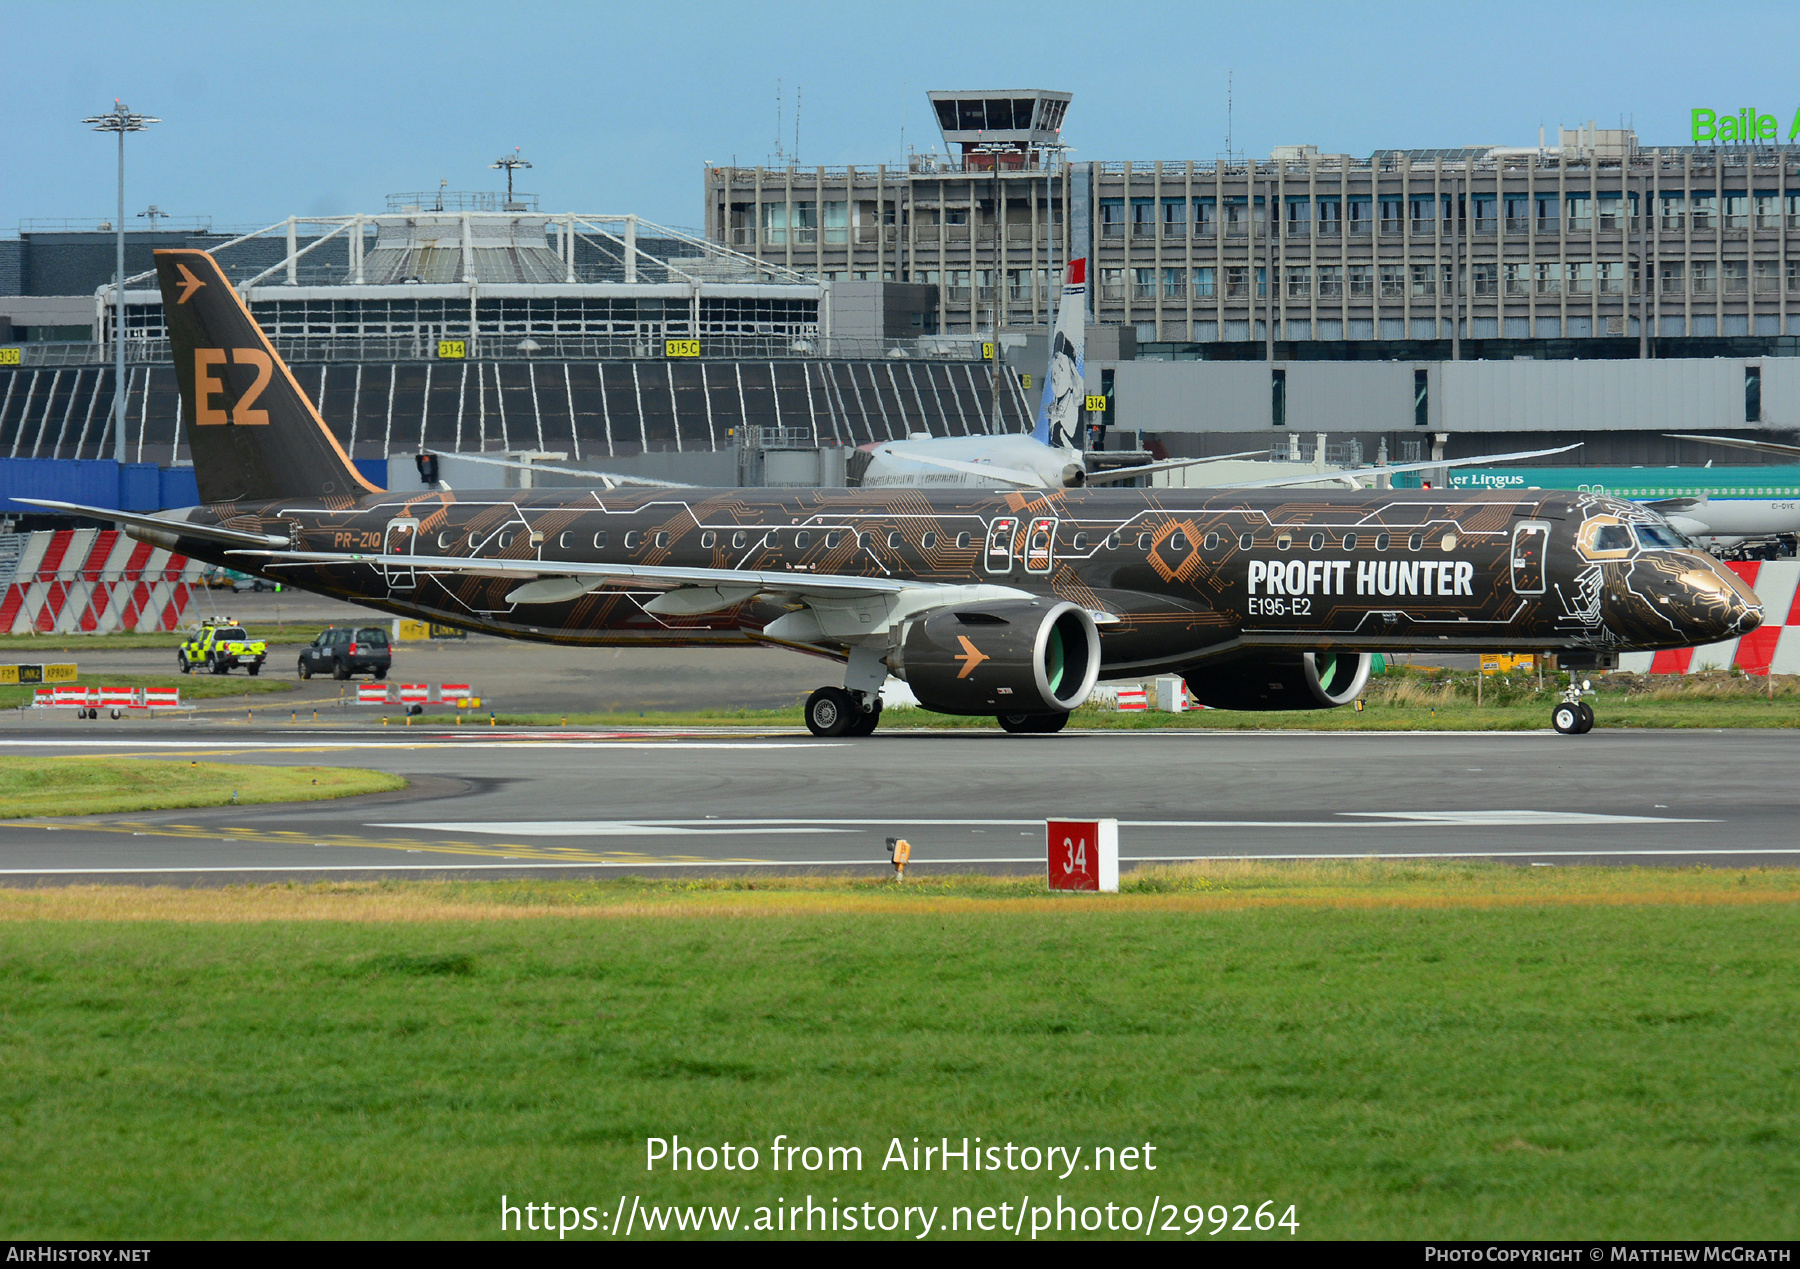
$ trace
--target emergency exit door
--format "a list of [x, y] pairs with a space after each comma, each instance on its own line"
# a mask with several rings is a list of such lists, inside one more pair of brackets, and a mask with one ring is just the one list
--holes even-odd
[[[387, 556], [403, 556], [412, 557], [418, 536], [419, 521], [410, 517], [391, 519], [387, 526], [383, 553]], [[383, 567], [391, 591], [411, 589], [416, 585], [415, 570], [408, 565], [388, 565]]]

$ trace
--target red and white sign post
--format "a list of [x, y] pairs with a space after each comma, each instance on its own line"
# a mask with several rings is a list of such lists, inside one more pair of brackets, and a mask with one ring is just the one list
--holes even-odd
[[1047, 869], [1048, 887], [1053, 890], [1118, 892], [1118, 822], [1115, 818], [1084, 821], [1046, 820]]

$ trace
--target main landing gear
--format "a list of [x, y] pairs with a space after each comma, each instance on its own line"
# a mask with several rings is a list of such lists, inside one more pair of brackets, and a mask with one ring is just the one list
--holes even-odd
[[822, 737], [865, 736], [872, 734], [879, 724], [882, 706], [879, 696], [833, 687], [822, 687], [811, 694], [804, 707], [805, 721], [812, 734]]
[[1006, 732], [1016, 734], [1047, 734], [1061, 731], [1066, 726], [1069, 716], [1066, 712], [1050, 714], [1002, 714], [997, 716], [998, 723]]
[[1591, 684], [1586, 680], [1576, 681], [1572, 678], [1569, 686], [1564, 692], [1562, 698], [1553, 709], [1552, 722], [1554, 728], [1559, 734], [1572, 735], [1584, 734], [1593, 728], [1595, 721], [1594, 711], [1587, 703], [1581, 700], [1582, 693], [1591, 691]]

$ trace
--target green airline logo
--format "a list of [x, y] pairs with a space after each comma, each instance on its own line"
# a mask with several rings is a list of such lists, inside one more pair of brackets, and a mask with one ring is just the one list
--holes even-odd
[[[1744, 108], [1736, 115], [1721, 116], [1708, 109], [1696, 108], [1691, 111], [1691, 135], [1693, 143], [1774, 141], [1778, 139], [1778, 122], [1775, 116], [1766, 114], [1759, 115], [1754, 108]], [[1790, 143], [1800, 136], [1800, 110], [1797, 110], [1787, 136]]]

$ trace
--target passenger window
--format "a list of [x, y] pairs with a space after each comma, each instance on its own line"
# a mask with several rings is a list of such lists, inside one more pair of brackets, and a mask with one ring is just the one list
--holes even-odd
[[1441, 539], [1441, 547], [1444, 551], [1449, 552], [1454, 550], [1457, 543], [1457, 535], [1453, 532], [1446, 532]]
[[1292, 544], [1292, 535], [1288, 533], [1284, 532], [1277, 537], [1275, 544], [1278, 550], [1285, 551], [1289, 549]]
[[563, 531], [558, 538], [558, 547], [564, 549], [568, 549], [572, 544], [573, 534], [568, 531]]
[[874, 535], [869, 533], [859, 533], [857, 536], [857, 545], [859, 549], [866, 550], [873, 548]]
[[825, 541], [825, 545], [827, 549], [836, 548], [841, 542], [844, 535], [840, 532], [831, 532], [826, 534]]
[[968, 548], [971, 542], [971, 535], [967, 532], [960, 532], [956, 538], [956, 546], [960, 549], [964, 549]]
[[623, 541], [624, 547], [629, 550], [638, 548], [642, 542], [642, 533], [636, 530], [626, 531]]
[[1179, 531], [1171, 535], [1169, 542], [1170, 548], [1177, 552], [1182, 552], [1188, 550], [1188, 541], [1183, 533]]
[[748, 537], [746, 531], [738, 531], [733, 533], [731, 540], [731, 545], [733, 549], [742, 549], [747, 545]]
[[666, 532], [658, 532], [654, 537], [654, 545], [659, 548], [667, 547], [671, 536]]
[[606, 531], [599, 531], [594, 534], [593, 541], [593, 545], [595, 549], [605, 549], [608, 543], [608, 535]]
[[446, 551], [450, 549], [450, 544], [452, 540], [452, 536], [448, 531], [437, 534], [437, 546], [440, 551]]
[[1121, 535], [1115, 532], [1108, 535], [1105, 541], [1107, 549], [1114, 550], [1119, 549], [1121, 542]]
[[1325, 543], [1325, 535], [1322, 533], [1314, 533], [1309, 540], [1309, 549], [1316, 551], [1323, 550]]
[[922, 536], [921, 545], [924, 549], [930, 549], [936, 546], [937, 534], [934, 532], [927, 532]]
[[1376, 551], [1386, 551], [1390, 543], [1390, 535], [1384, 532], [1376, 536], [1374, 546]]
[[811, 537], [810, 533], [804, 531], [800, 531], [795, 533], [794, 544], [797, 549], [805, 549], [810, 545]]
[[514, 536], [510, 531], [499, 535], [497, 541], [499, 549], [504, 550], [510, 547]]
[[1238, 542], [1239, 548], [1245, 550], [1251, 549], [1253, 538], [1251, 533], [1246, 532], [1239, 535]]
[[1423, 535], [1416, 532], [1411, 534], [1408, 540], [1408, 549], [1415, 552], [1419, 551], [1423, 544]]
[[887, 540], [887, 546], [891, 549], [898, 549], [901, 544], [901, 534], [896, 531], [888, 533]]
[[1220, 543], [1220, 535], [1216, 532], [1209, 532], [1203, 542], [1204, 549], [1208, 551], [1212, 551], [1217, 549]]
[[1141, 551], [1147, 552], [1151, 549], [1152, 535], [1148, 532], [1141, 532], [1137, 539], [1137, 549]]
[[1079, 551], [1087, 549], [1089, 541], [1088, 535], [1084, 533], [1077, 533], [1072, 540], [1072, 549]]
[[471, 550], [477, 549], [478, 545], [477, 533], [471, 532], [468, 536], [468, 545]]
[[1346, 533], [1343, 539], [1343, 548], [1348, 551], [1354, 551], [1358, 549], [1359, 543], [1359, 538], [1357, 534], [1353, 533]]
[[712, 531], [706, 531], [701, 535], [700, 544], [704, 549], [708, 549], [712, 548], [716, 545], [717, 537], [716, 533]]

